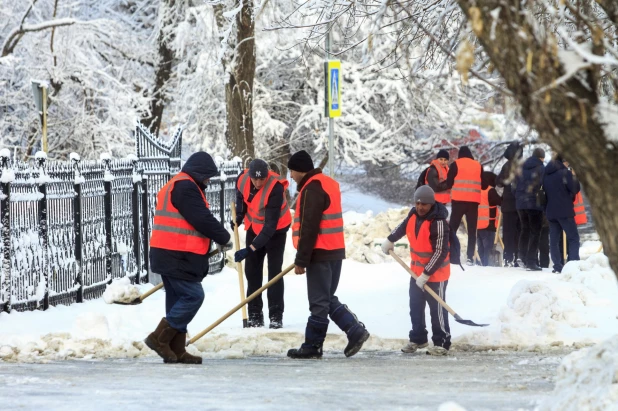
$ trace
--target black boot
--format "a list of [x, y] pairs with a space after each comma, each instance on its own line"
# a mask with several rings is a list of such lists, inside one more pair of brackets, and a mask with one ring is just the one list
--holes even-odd
[[345, 357], [350, 357], [354, 355], [359, 351], [370, 336], [363, 323], [358, 321], [357, 317], [349, 309], [346, 304], [343, 304], [336, 308], [330, 315], [331, 319], [335, 322], [340, 329], [345, 332], [348, 338], [348, 344], [344, 350]]
[[321, 359], [323, 354], [322, 348], [328, 327], [329, 321], [326, 319], [314, 316], [310, 316], [306, 327], [305, 338], [305, 342], [297, 349], [290, 349], [287, 354], [288, 357], [295, 359]]
[[248, 320], [247, 327], [252, 328], [256, 328], [263, 327], [264, 325], [264, 317], [262, 312], [258, 312], [260, 313], [249, 313], [248, 316]]
[[531, 262], [530, 264], [526, 265], [526, 270], [529, 271], [542, 271], [542, 268], [535, 262]]
[[270, 321], [269, 328], [272, 329], [278, 329], [282, 328], [282, 313], [277, 313], [279, 314], [272, 314], [268, 317], [270, 317]]

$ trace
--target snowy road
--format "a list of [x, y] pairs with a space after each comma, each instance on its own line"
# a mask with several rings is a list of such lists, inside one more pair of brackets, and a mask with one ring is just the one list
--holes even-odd
[[445, 402], [454, 401], [468, 410], [497, 409], [505, 410], [532, 409], [554, 389], [552, 379], [562, 355], [513, 352], [503, 354], [456, 352], [445, 358], [430, 357], [422, 353], [407, 355], [393, 352], [363, 353], [347, 360], [341, 353], [328, 353], [323, 360], [293, 361], [283, 357], [253, 357], [237, 360], [208, 360], [201, 366], [163, 365], [157, 359], [52, 362], [46, 364], [0, 363], [0, 403], [3, 409], [120, 409], [124, 410], [189, 408], [198, 409], [374, 409], [436, 410]]

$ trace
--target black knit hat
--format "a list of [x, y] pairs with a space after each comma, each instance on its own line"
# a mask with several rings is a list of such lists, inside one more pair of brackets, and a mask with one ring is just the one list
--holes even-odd
[[290, 158], [288, 162], [288, 168], [295, 171], [302, 172], [308, 172], [314, 169], [314, 165], [310, 155], [306, 151], [302, 150], [293, 154]]
[[436, 156], [436, 159], [440, 158], [444, 158], [448, 160], [450, 159], [450, 157], [448, 151], [444, 149], [440, 149]]
[[266, 178], [268, 174], [268, 164], [264, 160], [258, 159], [254, 159], [249, 165], [249, 173], [250, 177], [255, 178]]

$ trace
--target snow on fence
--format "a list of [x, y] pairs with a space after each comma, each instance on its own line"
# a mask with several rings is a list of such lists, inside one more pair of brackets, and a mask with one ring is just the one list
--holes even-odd
[[[0, 244], [1, 275], [0, 280], [0, 311], [46, 309], [51, 305], [70, 304], [100, 297], [111, 279], [127, 276], [135, 283], [144, 283], [149, 281], [148, 243], [153, 220], [157, 193], [181, 168], [181, 128], [169, 142], [162, 142], [138, 124], [135, 134], [137, 156], [132, 155], [125, 159], [115, 159], [103, 154], [100, 159], [83, 161], [77, 154], [72, 154], [70, 161], [49, 161], [44, 153], [39, 153], [29, 162], [11, 160], [9, 150], [0, 151], [0, 225], [2, 234]], [[234, 197], [234, 182], [241, 169], [241, 162], [216, 159], [222, 174], [212, 180], [205, 191], [213, 213], [222, 222], [231, 220], [229, 205]], [[224, 264], [224, 256], [218, 255], [210, 260], [210, 272], [219, 272]]]

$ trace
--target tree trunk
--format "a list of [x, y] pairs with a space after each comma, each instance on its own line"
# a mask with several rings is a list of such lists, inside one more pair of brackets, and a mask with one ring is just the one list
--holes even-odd
[[[605, 134], [600, 121], [596, 114], [600, 101], [598, 67], [590, 66], [583, 76], [572, 77], [566, 81], [556, 84], [556, 80], [565, 74], [562, 64], [558, 59], [556, 40], [549, 34], [543, 37], [536, 28], [532, 27], [521, 9], [521, 3], [516, 0], [506, 0], [507, 8], [504, 0], [457, 0], [460, 6], [470, 21], [480, 42], [495, 68], [500, 72], [513, 96], [520, 104], [523, 118], [539, 133], [540, 138], [574, 165], [577, 175], [591, 204], [594, 222], [613, 270], [618, 276], [618, 166], [618, 147]], [[602, 54], [602, 43], [598, 42], [592, 49], [593, 54]], [[496, 23], [489, 14], [499, 8], [499, 16]]]

